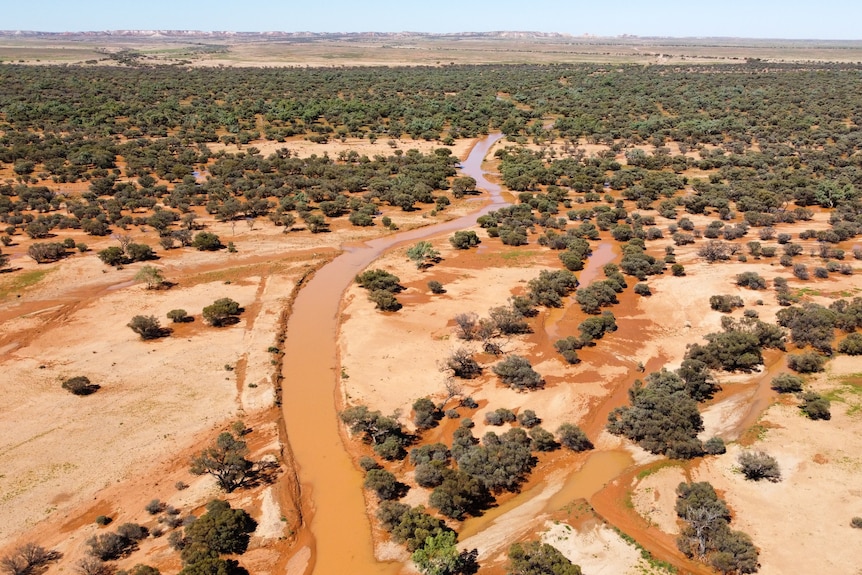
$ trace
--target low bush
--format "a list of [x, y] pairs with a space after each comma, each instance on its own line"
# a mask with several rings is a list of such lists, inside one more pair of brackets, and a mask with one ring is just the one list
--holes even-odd
[[781, 478], [780, 470], [777, 462], [775, 458], [762, 451], [742, 451], [738, 457], [738, 462], [740, 466], [740, 470], [746, 479], [756, 481], [763, 479], [773, 482], [778, 482]]
[[92, 383], [87, 376], [77, 376], [65, 380], [62, 384], [62, 388], [65, 389], [74, 395], [83, 396], [89, 395], [96, 392], [101, 386]]
[[772, 389], [781, 393], [794, 393], [802, 391], [803, 379], [797, 376], [790, 374], [780, 374], [772, 379], [771, 384]]

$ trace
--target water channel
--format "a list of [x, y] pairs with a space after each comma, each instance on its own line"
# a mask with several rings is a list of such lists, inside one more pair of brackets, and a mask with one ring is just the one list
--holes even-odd
[[283, 410], [287, 432], [303, 494], [303, 501], [312, 503], [303, 512], [312, 536], [311, 562], [305, 573], [329, 574], [348, 573], [353, 575], [398, 573], [399, 563], [380, 563], [375, 560], [369, 522], [366, 515], [362, 489], [362, 477], [351, 461], [342, 444], [336, 407], [338, 313], [343, 292], [357, 274], [387, 250], [401, 244], [473, 226], [480, 215], [505, 205], [499, 186], [486, 180], [481, 165], [490, 148], [503, 135], [493, 134], [477, 142], [462, 165], [462, 172], [476, 179], [478, 187], [490, 193], [491, 201], [481, 209], [469, 215], [443, 223], [369, 241], [358, 246], [346, 247], [344, 253], [320, 269], [298, 295], [288, 322], [284, 353]]

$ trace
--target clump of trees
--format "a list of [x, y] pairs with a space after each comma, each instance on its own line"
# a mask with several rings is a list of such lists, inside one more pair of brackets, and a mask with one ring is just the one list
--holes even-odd
[[728, 371], [737, 371], [750, 372], [763, 363], [762, 348], [784, 349], [784, 332], [780, 327], [766, 323], [754, 317], [745, 317], [737, 321], [730, 317], [723, 317], [722, 324], [724, 331], [705, 335], [707, 345], [693, 344], [688, 347], [685, 358], [700, 361], [711, 369], [722, 369]]
[[577, 286], [577, 281], [573, 273], [567, 270], [542, 270], [539, 276], [533, 279], [528, 282], [528, 296], [535, 304], [547, 307], [562, 307], [562, 298], [574, 291]]
[[33, 243], [28, 248], [28, 255], [39, 264], [57, 261], [69, 255], [63, 243], [57, 242], [43, 242], [41, 243]]
[[234, 559], [225, 559], [220, 556], [242, 554], [247, 550], [251, 533], [258, 527], [256, 522], [245, 510], [232, 508], [228, 502], [221, 500], [213, 500], [206, 506], [206, 512], [185, 528], [183, 537], [173, 539], [174, 546], [179, 549], [183, 563], [182, 575], [193, 575], [201, 573], [224, 573], [230, 575], [249, 575], [247, 571]]
[[787, 355], [787, 365], [792, 370], [803, 374], [820, 372], [824, 370], [825, 362], [825, 358], [816, 352], [804, 352], [797, 354], [791, 354]]
[[752, 573], [757, 571], [759, 554], [750, 537], [743, 532], [731, 530], [729, 526], [731, 515], [724, 501], [718, 497], [711, 485], [705, 481], [696, 483], [681, 483], [677, 488], [676, 514], [686, 524], [677, 540], [677, 546], [687, 557], [694, 558], [707, 563], [722, 573]]
[[396, 417], [385, 416], [379, 411], [369, 410], [367, 406], [359, 405], [344, 410], [340, 415], [341, 419], [348, 427], [352, 433], [361, 435], [362, 439], [373, 446], [374, 451], [383, 458], [389, 460], [403, 459], [406, 455], [405, 447], [412, 443], [412, 439], [403, 429]]
[[693, 399], [686, 386], [686, 382], [676, 373], [663, 370], [648, 375], [644, 382], [638, 379], [629, 391], [630, 406], [617, 408], [608, 415], [607, 430], [616, 435], [622, 435], [635, 442], [643, 448], [653, 453], [666, 455], [671, 458], [686, 459], [703, 454], [703, 446], [696, 435], [703, 430], [703, 423], [697, 408], [697, 401]]
[[398, 277], [384, 270], [378, 269], [368, 270], [356, 276], [355, 282], [368, 291], [369, 300], [375, 303], [376, 308], [382, 311], [396, 311], [402, 307], [400, 303], [396, 300], [395, 294], [403, 290]]
[[508, 553], [509, 558], [508, 573], [512, 575], [537, 575], [541, 574], [556, 575], [582, 575], [581, 567], [573, 563], [558, 550], [549, 544], [536, 541], [531, 541], [526, 543], [515, 543], [510, 546]]

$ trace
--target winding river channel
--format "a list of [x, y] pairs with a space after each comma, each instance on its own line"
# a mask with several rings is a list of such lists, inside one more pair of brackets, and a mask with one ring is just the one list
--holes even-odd
[[[499, 186], [487, 180], [481, 166], [490, 149], [503, 135], [494, 133], [476, 142], [460, 171], [476, 179], [479, 188], [489, 193], [490, 200], [475, 212], [453, 220], [343, 247], [344, 252], [319, 270], [299, 292], [288, 320], [284, 349], [283, 414], [294, 467], [301, 489], [302, 525], [297, 552], [288, 565], [288, 574], [396, 575], [404, 566], [399, 562], [379, 562], [374, 555], [371, 526], [367, 517], [360, 471], [354, 466], [341, 439], [337, 409], [339, 372], [337, 358], [339, 318], [342, 296], [356, 275], [386, 251], [403, 244], [471, 227], [479, 216], [506, 205]], [[460, 535], [463, 544], [472, 545], [471, 537], [500, 530], [511, 537], [513, 525], [527, 526], [529, 517], [557, 511], [575, 499], [588, 499], [611, 524], [626, 523], [641, 544], [676, 562], [685, 560], [676, 556], [672, 539], [631, 521], [630, 513], [602, 489], [612, 480], [632, 481], [629, 475], [637, 470], [629, 453], [619, 450], [591, 453], [577, 471], [545, 479], [501, 505], [463, 523]], [[764, 408], [764, 381], [747, 392], [748, 414], [734, 429], [725, 431], [730, 438], [740, 435], [740, 426], [752, 424]], [[611, 244], [603, 243], [598, 247], [580, 276], [583, 285], [590, 282], [615, 254]], [[557, 336], [557, 324], [566, 312], [565, 307], [548, 315], [544, 327], [549, 340]], [[622, 388], [598, 407], [604, 413], [626, 399]], [[705, 566], [686, 562], [687, 572], [709, 572]]]
[[477, 142], [462, 165], [461, 172], [476, 179], [478, 187], [490, 193], [490, 202], [472, 214], [446, 222], [368, 241], [358, 246], [345, 247], [345, 252], [320, 269], [298, 294], [288, 321], [284, 353], [283, 410], [287, 433], [302, 491], [302, 499], [310, 508], [303, 508], [303, 515], [311, 534], [309, 563], [304, 572], [325, 575], [340, 573], [355, 575], [398, 573], [400, 563], [383, 563], [375, 561], [369, 521], [366, 515], [362, 489], [362, 477], [348, 456], [340, 437], [336, 400], [338, 376], [337, 365], [338, 316], [342, 295], [357, 274], [387, 250], [399, 245], [472, 226], [479, 216], [505, 205], [499, 186], [485, 179], [480, 165], [490, 149], [503, 134], [492, 134]]

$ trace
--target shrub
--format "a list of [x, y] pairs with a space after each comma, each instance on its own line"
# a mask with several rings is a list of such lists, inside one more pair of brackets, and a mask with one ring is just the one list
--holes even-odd
[[75, 395], [82, 396], [89, 395], [96, 392], [101, 386], [92, 383], [87, 376], [77, 376], [65, 380], [62, 384], [62, 388], [65, 389]]
[[375, 304], [375, 308], [382, 311], [394, 312], [401, 309], [402, 305], [393, 294], [392, 292], [385, 290], [374, 290], [368, 293], [368, 299]]
[[218, 327], [237, 322], [237, 317], [243, 310], [236, 301], [229, 298], [220, 298], [210, 305], [203, 308], [202, 313], [204, 320], [214, 326]]
[[399, 278], [393, 274], [381, 269], [368, 270], [356, 276], [355, 281], [361, 287], [370, 291], [379, 290], [385, 290], [395, 293], [402, 290], [399, 284]]
[[474, 231], [457, 231], [449, 240], [453, 247], [460, 249], [468, 249], [477, 245], [480, 243], [480, 239]]
[[761, 276], [755, 272], [744, 272], [736, 275], [736, 284], [739, 286], [757, 290], [766, 288], [766, 280]]
[[95, 523], [100, 526], [105, 526], [111, 523], [112, 522], [112, 518], [108, 516], [102, 515], [100, 515], [95, 518]]
[[538, 277], [533, 279], [528, 282], [528, 295], [536, 304], [548, 307], [562, 307], [562, 298], [572, 292], [577, 286], [577, 281], [574, 275], [568, 270], [557, 270], [553, 271], [543, 270]]
[[576, 364], [580, 362], [576, 350], [581, 348], [585, 344], [582, 340], [573, 336], [568, 336], [567, 338], [561, 339], [554, 343], [555, 348], [569, 364]]
[[813, 420], [827, 420], [831, 419], [830, 404], [829, 400], [814, 392], [807, 392], [802, 397], [802, 402], [799, 407], [804, 414]]
[[685, 270], [683, 265], [681, 264], [672, 264], [671, 269], [672, 275], [676, 277], [680, 277], [685, 276]]
[[375, 492], [380, 500], [391, 500], [397, 498], [402, 491], [402, 487], [391, 472], [383, 469], [372, 469], [367, 472], [364, 483], [364, 487]]
[[487, 412], [485, 415], [485, 422], [490, 425], [498, 426], [515, 421], [516, 418], [514, 414], [511, 410], [504, 408], [499, 408], [492, 412]]
[[523, 427], [527, 428], [531, 428], [541, 423], [541, 420], [536, 414], [533, 410], [527, 409], [517, 414], [517, 420], [519, 424]]
[[862, 334], [858, 333], [852, 333], [838, 343], [838, 352], [853, 356], [862, 355]]
[[413, 422], [419, 430], [429, 429], [436, 426], [440, 413], [435, 404], [429, 398], [419, 398], [412, 405], [414, 413]]
[[224, 247], [217, 234], [203, 231], [198, 233], [197, 233], [191, 243], [192, 247], [193, 247], [200, 251], [215, 251], [223, 248]]
[[719, 437], [715, 436], [707, 440], [704, 444], [704, 452], [711, 455], [717, 455], [722, 454], [726, 452], [726, 447], [724, 441]]
[[51, 242], [47, 243], [35, 243], [30, 245], [28, 249], [28, 254], [32, 259], [38, 263], [44, 263], [56, 261], [66, 256], [67, 254], [66, 250], [62, 243], [58, 242]]
[[557, 433], [560, 444], [569, 449], [578, 452], [592, 449], [593, 445], [582, 430], [578, 426], [568, 423], [564, 423], [558, 428]]
[[174, 323], [184, 323], [192, 320], [193, 318], [187, 314], [186, 310], [182, 309], [175, 309], [168, 312], [165, 316], [169, 319]]
[[416, 466], [414, 477], [418, 485], [427, 488], [434, 488], [440, 485], [444, 481], [443, 468], [438, 462], [427, 462]]
[[775, 458], [762, 451], [742, 451], [738, 457], [738, 462], [740, 466], [740, 470], [746, 479], [756, 481], [763, 479], [773, 482], [778, 482], [781, 478], [780, 470], [777, 462]]
[[446, 292], [443, 286], [439, 281], [435, 280], [430, 280], [426, 285], [433, 294], [442, 294]]
[[709, 301], [711, 309], [725, 313], [730, 313], [735, 308], [744, 306], [743, 300], [739, 296], [731, 295], [714, 295], [710, 297]]
[[637, 283], [634, 287], [634, 293], [643, 296], [651, 296], [651, 291], [647, 283]]
[[373, 457], [367, 456], [361, 456], [358, 462], [363, 471], [369, 471], [372, 469], [378, 469], [381, 467], [378, 463]]
[[105, 561], [117, 559], [129, 551], [134, 545], [134, 541], [117, 533], [110, 532], [96, 535], [88, 539], [86, 543], [89, 547], [89, 553], [100, 560]]
[[517, 390], [534, 389], [542, 386], [543, 381], [541, 375], [536, 372], [532, 367], [528, 359], [518, 355], [511, 355], [497, 364], [492, 368], [493, 372], [500, 377], [501, 381], [507, 385]]
[[781, 393], [794, 393], [802, 391], [803, 379], [797, 376], [790, 374], [781, 374], [772, 379], [771, 384], [772, 389]]
[[508, 552], [509, 560], [508, 573], [515, 575], [537, 575], [541, 574], [556, 575], [581, 575], [581, 568], [574, 564], [552, 545], [535, 541], [524, 543], [515, 543], [511, 545]]
[[240, 554], [246, 552], [250, 539], [249, 535], [256, 529], [257, 523], [247, 512], [241, 509], [233, 509], [228, 502], [221, 500], [214, 500], [206, 505], [206, 512], [185, 529], [185, 535], [188, 542], [182, 553], [183, 560], [189, 564], [195, 549], [205, 548], [209, 553], [224, 554]]
[[425, 445], [415, 448], [410, 451], [410, 462], [415, 465], [419, 465], [424, 463], [435, 462], [447, 465], [450, 459], [451, 454], [447, 446], [441, 443], [434, 443]]
[[813, 373], [823, 371], [825, 362], [824, 357], [815, 352], [804, 352], [800, 354], [791, 354], [787, 356], [788, 367], [793, 370], [799, 373]]
[[799, 263], [798, 264], [794, 264], [793, 268], [793, 272], [794, 276], [801, 280], [808, 280], [810, 277], [807, 267], [803, 264]]
[[155, 259], [156, 255], [150, 246], [143, 244], [129, 243], [125, 251], [130, 261], [143, 261]]
[[551, 451], [557, 448], [558, 444], [554, 438], [553, 434], [539, 426], [535, 426], [530, 430], [529, 435], [531, 439], [533, 449], [540, 451]]
[[120, 266], [128, 261], [123, 250], [117, 246], [112, 246], [98, 252], [97, 256], [105, 264], [113, 266]]
[[147, 537], [149, 533], [146, 527], [135, 523], [125, 523], [117, 527], [117, 533], [121, 536], [126, 538], [131, 541], [139, 541]]
[[151, 515], [155, 515], [161, 513], [166, 507], [165, 503], [158, 499], [153, 499], [145, 506], [145, 510]]
[[138, 315], [133, 317], [127, 326], [140, 336], [144, 340], [160, 338], [167, 335], [167, 330], [161, 327], [158, 319], [154, 316], [148, 316]]
[[465, 348], [457, 348], [445, 361], [445, 368], [451, 370], [453, 374], [457, 377], [468, 379], [481, 375], [482, 369], [475, 360], [471, 351]]
[[851, 526], [854, 528], [862, 529], [862, 517], [853, 517], [851, 520]]

